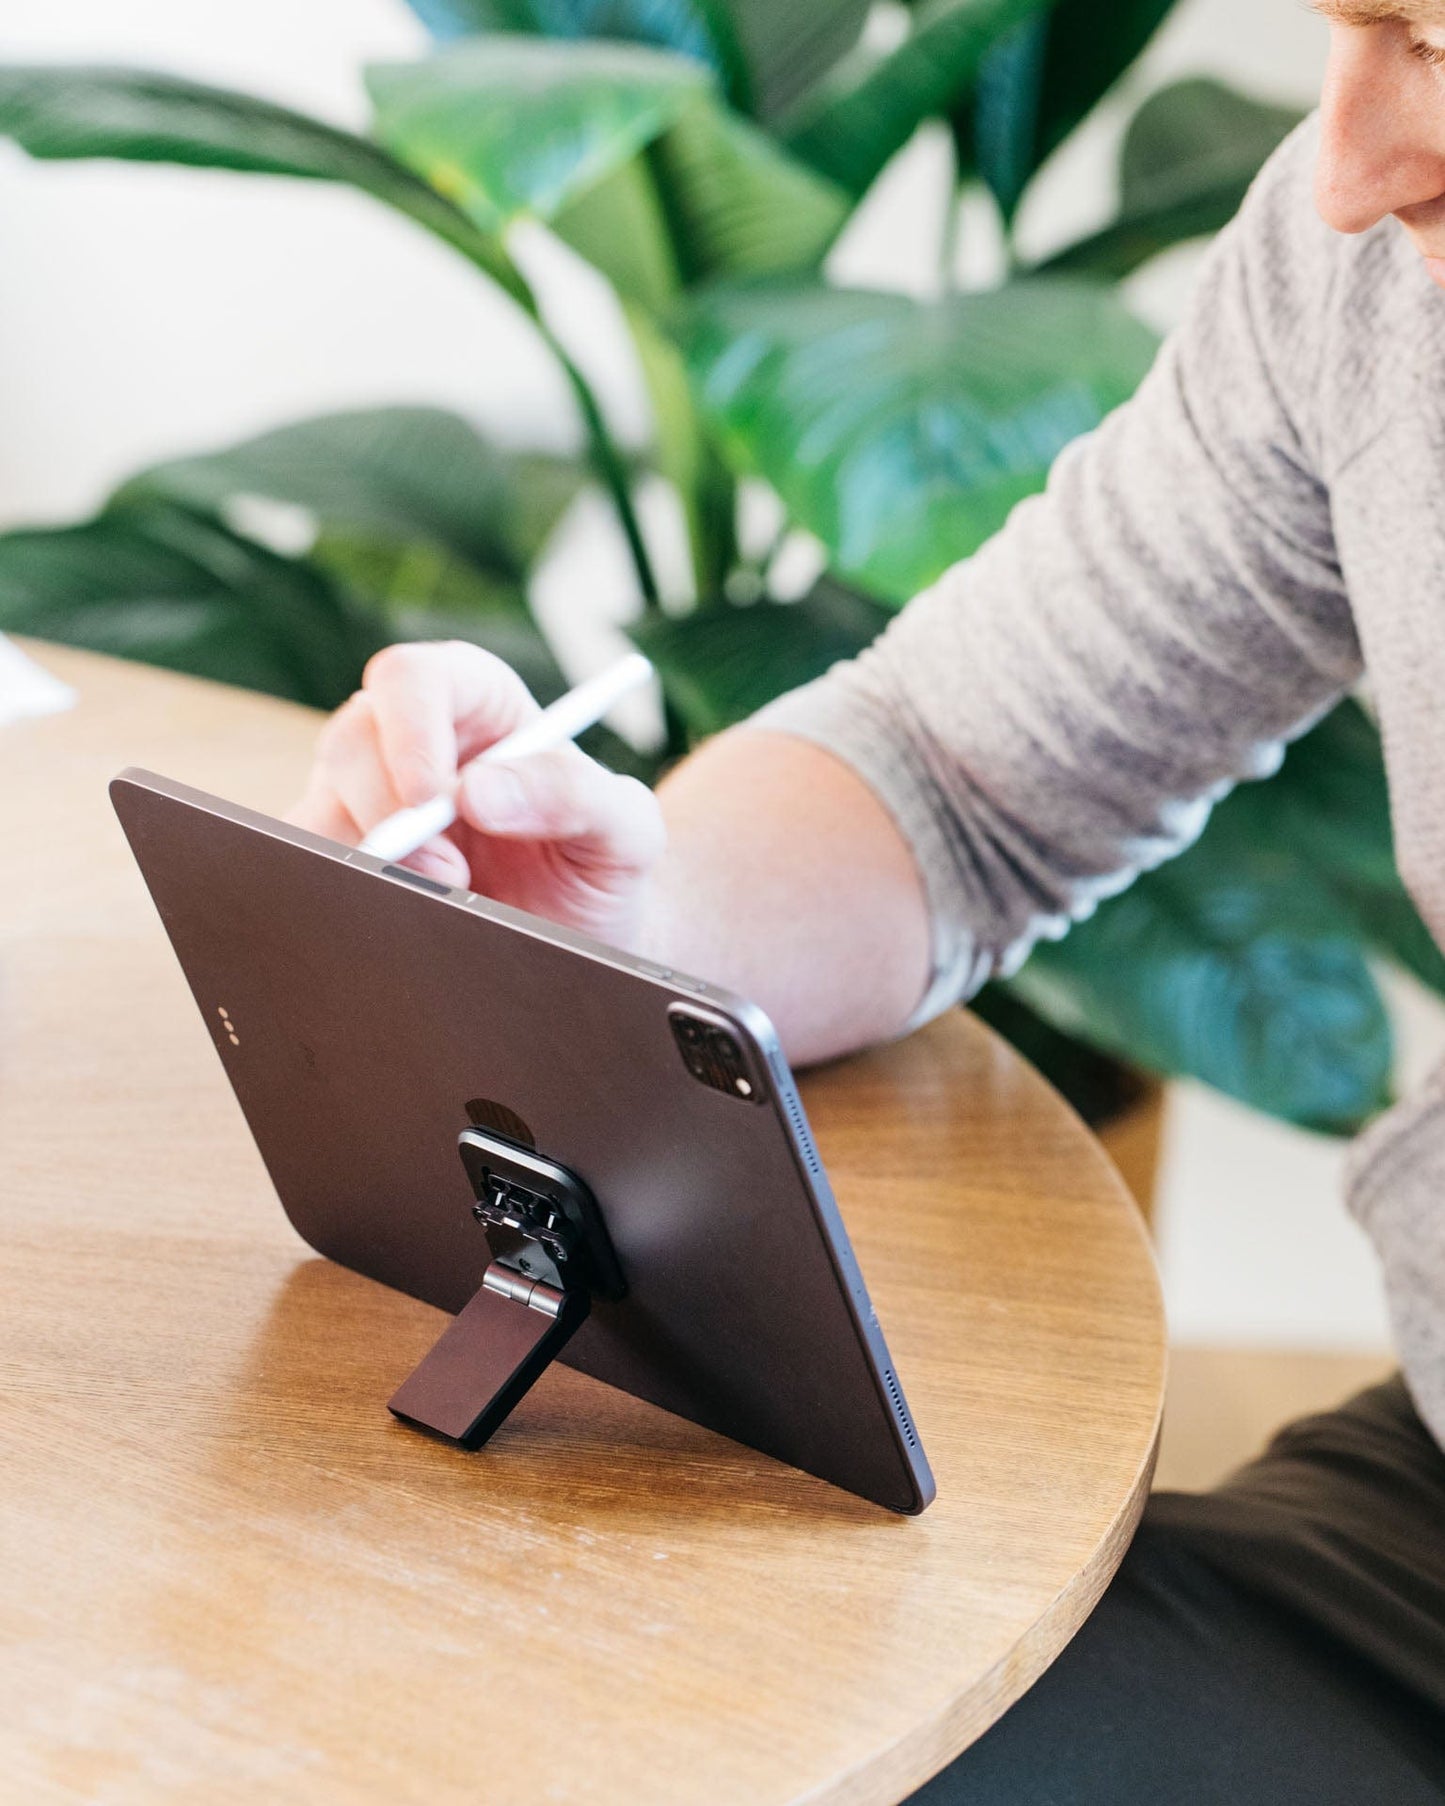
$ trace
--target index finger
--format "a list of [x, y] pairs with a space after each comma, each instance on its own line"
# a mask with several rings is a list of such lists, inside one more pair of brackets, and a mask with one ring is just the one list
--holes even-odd
[[396, 644], [372, 656], [362, 682], [373, 708], [382, 756], [395, 790], [406, 805], [420, 804], [453, 790], [460, 765], [540, 712], [521, 678], [502, 660], [467, 641]]

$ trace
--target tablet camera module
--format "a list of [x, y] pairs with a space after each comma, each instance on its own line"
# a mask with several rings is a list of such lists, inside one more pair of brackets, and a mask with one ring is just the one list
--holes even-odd
[[735, 1034], [722, 1022], [685, 1008], [675, 1007], [669, 1011], [669, 1022], [682, 1059], [694, 1078], [713, 1089], [744, 1101], [762, 1102], [763, 1089], [743, 1048]]

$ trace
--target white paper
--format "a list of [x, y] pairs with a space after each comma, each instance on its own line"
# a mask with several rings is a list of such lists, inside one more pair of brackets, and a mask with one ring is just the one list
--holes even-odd
[[61, 712], [73, 706], [77, 699], [75, 691], [44, 669], [4, 635], [0, 635], [0, 724]]

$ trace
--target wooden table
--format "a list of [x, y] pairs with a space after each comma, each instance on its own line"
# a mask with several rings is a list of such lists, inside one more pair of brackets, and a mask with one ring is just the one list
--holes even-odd
[[1091, 1136], [1008, 1049], [959, 1012], [903, 1044], [813, 1074], [804, 1091], [820, 1144], [938, 1477], [938, 1503], [920, 1519], [901, 1520], [564, 1369], [552, 1369], [489, 1451], [468, 1457], [397, 1426], [384, 1402], [439, 1332], [438, 1313], [310, 1256], [286, 1225], [108, 807], [105, 780], [132, 761], [267, 809], [286, 807], [307, 761], [316, 718], [283, 703], [55, 648], [38, 649], [83, 698], [73, 714], [0, 729], [0, 1693], [0, 1793], [18, 1802], [185, 1802], [675, 1806], [898, 1801], [996, 1720], [1069, 1640], [1115, 1569], [1142, 1506], [1155, 1450], [1165, 1361], [1159, 1295], [1139, 1217]]

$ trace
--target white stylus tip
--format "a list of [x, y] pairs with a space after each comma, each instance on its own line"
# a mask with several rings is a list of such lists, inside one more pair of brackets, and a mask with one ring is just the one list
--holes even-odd
[[424, 804], [401, 810], [379, 822], [362, 841], [360, 851], [390, 861], [405, 858], [452, 825], [455, 820], [455, 805], [449, 797], [439, 797]]

